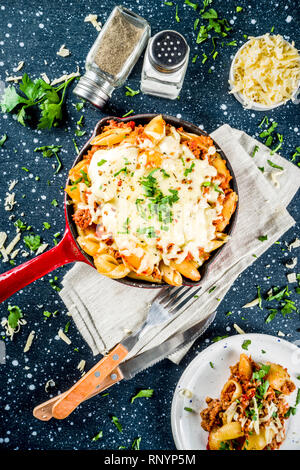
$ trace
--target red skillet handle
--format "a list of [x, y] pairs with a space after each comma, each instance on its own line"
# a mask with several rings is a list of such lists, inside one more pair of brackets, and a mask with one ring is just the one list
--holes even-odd
[[0, 275], [0, 302], [2, 302], [19, 290], [50, 272], [58, 267], [71, 262], [78, 261], [88, 262], [78, 249], [68, 226], [67, 225], [63, 238], [58, 245], [46, 252]]

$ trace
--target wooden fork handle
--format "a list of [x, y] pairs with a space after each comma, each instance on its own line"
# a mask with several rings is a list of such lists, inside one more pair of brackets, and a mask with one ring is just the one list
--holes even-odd
[[[66, 392], [63, 393], [35, 407], [33, 411], [33, 415], [38, 419], [42, 421], [49, 421], [53, 417], [52, 410], [55, 403], [68, 393]], [[100, 387], [94, 392], [89, 395], [85, 400], [87, 400], [98, 394], [102, 392], [116, 383], [123, 379], [123, 376], [118, 366], [102, 383]]]
[[106, 377], [115, 369], [126, 356], [128, 354], [128, 350], [120, 343], [106, 356], [91, 369], [76, 383], [53, 405], [52, 414], [56, 419], [64, 419], [81, 403], [90, 395], [97, 391], [101, 386]]

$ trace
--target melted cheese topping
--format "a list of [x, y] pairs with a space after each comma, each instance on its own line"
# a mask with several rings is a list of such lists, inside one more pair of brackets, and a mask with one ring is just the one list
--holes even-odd
[[[204, 261], [199, 252], [201, 248], [208, 252], [212, 249], [212, 242], [216, 237], [216, 230], [212, 222], [220, 218], [224, 196], [223, 192], [218, 186], [217, 170], [209, 163], [208, 158], [196, 159], [187, 146], [180, 143], [180, 136], [175, 129], [171, 127], [171, 135], [166, 136], [155, 146], [148, 138], [139, 144], [122, 143], [116, 147], [108, 149], [101, 149], [95, 152], [89, 166], [88, 173], [91, 183], [88, 193], [88, 206], [94, 223], [98, 224], [97, 233], [104, 239], [111, 238], [116, 249], [125, 256], [132, 254], [140, 256], [146, 252], [138, 272], [158, 263], [162, 258], [167, 265], [172, 258], [181, 263], [189, 253], [200, 266]], [[148, 168], [147, 159], [156, 152], [162, 154], [162, 162], [159, 168]]]
[[251, 104], [256, 103], [268, 106], [280, 103], [292, 98], [294, 93], [299, 88], [300, 72], [300, 56], [294, 44], [290, 44], [279, 35], [272, 35], [267, 34], [258, 38], [252, 37], [248, 43], [239, 51], [233, 65], [233, 81], [229, 82], [233, 86], [231, 93], [241, 92], [246, 106], [251, 107]]

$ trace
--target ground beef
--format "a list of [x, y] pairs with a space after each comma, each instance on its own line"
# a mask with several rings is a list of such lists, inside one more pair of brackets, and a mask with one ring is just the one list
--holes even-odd
[[296, 388], [294, 383], [292, 381], [288, 380], [286, 380], [286, 381], [282, 387], [281, 388], [281, 392], [286, 395], [288, 395], [292, 393], [295, 389]]
[[221, 425], [220, 419], [218, 415], [222, 409], [221, 403], [220, 400], [216, 399], [207, 398], [206, 401], [208, 405], [208, 407], [201, 412], [200, 415], [202, 419], [202, 421], [201, 425], [203, 429], [209, 432], [210, 432], [213, 427], [217, 425]]
[[85, 229], [88, 228], [89, 225], [91, 225], [92, 219], [89, 209], [78, 209], [73, 215], [72, 217], [74, 221], [81, 229]]

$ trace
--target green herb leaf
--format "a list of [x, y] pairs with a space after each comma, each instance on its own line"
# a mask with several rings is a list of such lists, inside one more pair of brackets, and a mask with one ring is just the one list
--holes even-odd
[[117, 428], [120, 433], [122, 433], [122, 431], [123, 429], [121, 424], [116, 416], [112, 416], [112, 421], [113, 423]]
[[41, 240], [39, 235], [38, 235], [30, 234], [32, 235], [24, 236], [24, 239], [23, 239], [26, 246], [32, 251], [36, 251], [39, 247], [41, 244]]
[[251, 343], [251, 340], [246, 340], [242, 343], [242, 347], [243, 349], [248, 351], [248, 348]]
[[8, 313], [9, 311], [8, 319], [8, 323], [11, 328], [15, 329], [17, 328], [19, 319], [23, 317], [22, 311], [21, 310], [18, 306], [14, 306], [8, 305]]
[[141, 90], [134, 90], [131, 88], [127, 86], [124, 87], [127, 89], [127, 90], [125, 94], [127, 96], [133, 97], [141, 92], [139, 91]]
[[103, 431], [101, 430], [90, 440], [95, 441], [96, 441], [103, 437]]
[[269, 160], [267, 160], [268, 163], [271, 167], [281, 170], [285, 169], [282, 167], [277, 165], [271, 161]]
[[7, 134], [4, 134], [0, 139], [0, 146], [1, 148], [7, 139]]
[[151, 398], [153, 396], [154, 390], [152, 389], [142, 389], [144, 390], [140, 390], [136, 395], [131, 398], [131, 405], [135, 400], [135, 399], [144, 397]]
[[139, 438], [134, 439], [133, 443], [131, 448], [133, 449], [131, 450], [140, 450], [140, 447], [141, 437], [137, 437]]

